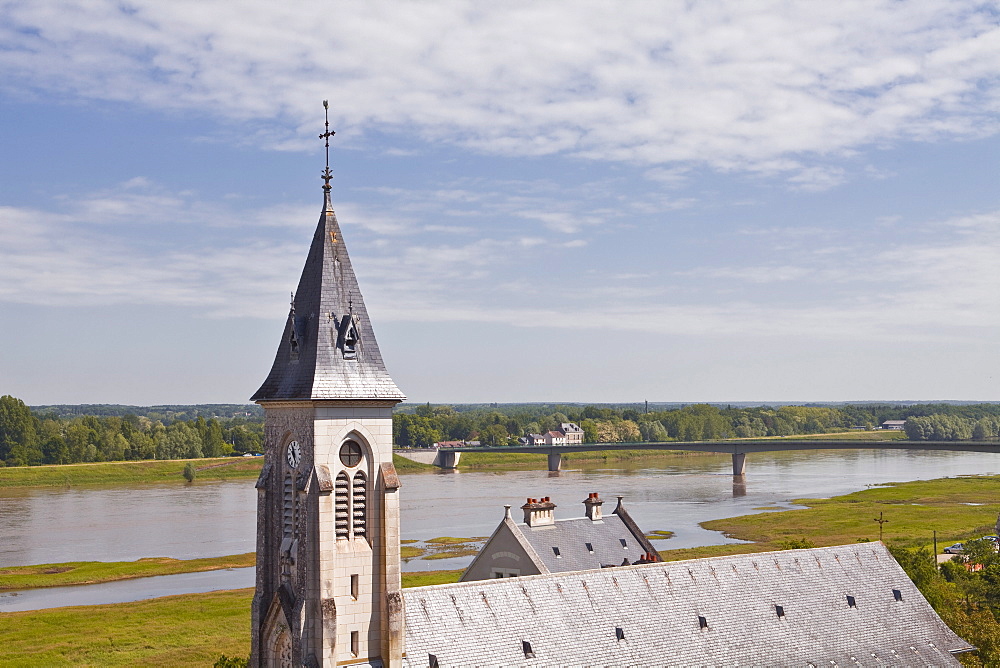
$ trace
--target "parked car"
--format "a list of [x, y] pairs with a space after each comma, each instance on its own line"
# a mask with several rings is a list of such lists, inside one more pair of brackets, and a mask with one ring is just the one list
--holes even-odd
[[946, 554], [962, 554], [964, 551], [963, 547], [963, 543], [957, 543], [953, 545], [945, 548], [944, 548], [943, 552]]

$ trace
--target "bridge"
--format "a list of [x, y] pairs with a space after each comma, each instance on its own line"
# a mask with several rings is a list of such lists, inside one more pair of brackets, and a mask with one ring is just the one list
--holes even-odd
[[438, 466], [444, 469], [458, 469], [462, 454], [467, 452], [547, 454], [549, 471], [559, 471], [562, 467], [562, 456], [567, 453], [601, 451], [630, 450], [692, 451], [731, 454], [733, 476], [744, 476], [746, 469], [746, 455], [751, 453], [798, 450], [842, 450], [865, 449], [896, 450], [934, 450], [1000, 453], [1000, 443], [993, 441], [927, 441], [846, 439], [838, 440], [808, 440], [788, 438], [760, 440], [733, 440], [678, 442], [605, 443], [559, 446], [508, 446], [490, 447], [476, 446], [430, 449], [396, 449], [395, 453], [414, 461]]

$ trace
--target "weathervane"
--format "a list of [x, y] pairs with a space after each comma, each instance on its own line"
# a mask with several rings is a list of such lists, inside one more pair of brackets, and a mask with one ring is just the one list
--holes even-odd
[[337, 133], [329, 129], [328, 110], [328, 100], [324, 100], [323, 104], [325, 112], [325, 132], [318, 137], [325, 140], [326, 158], [326, 166], [322, 176], [324, 183], [323, 189], [328, 193], [331, 189], [330, 182], [332, 178], [332, 173], [329, 166], [329, 150], [330, 144], [329, 139]]

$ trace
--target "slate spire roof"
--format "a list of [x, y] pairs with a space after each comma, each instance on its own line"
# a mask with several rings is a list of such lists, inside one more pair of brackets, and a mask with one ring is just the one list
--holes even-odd
[[272, 368], [267, 378], [250, 400], [255, 401], [298, 400], [349, 400], [366, 399], [401, 401], [405, 399], [385, 368], [331, 201], [329, 188], [325, 187], [324, 205], [290, 309]]

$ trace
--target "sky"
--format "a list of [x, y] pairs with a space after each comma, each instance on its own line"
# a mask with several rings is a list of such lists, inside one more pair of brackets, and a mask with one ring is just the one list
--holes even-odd
[[323, 99], [329, 99], [333, 200], [388, 369], [410, 401], [439, 403], [949, 400], [1000, 400], [1000, 3], [951, 0], [625, 2], [295, 2], [0, 0], [0, 390], [33, 405], [64, 403], [245, 403], [270, 368], [322, 203]]

